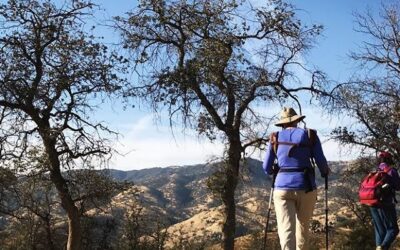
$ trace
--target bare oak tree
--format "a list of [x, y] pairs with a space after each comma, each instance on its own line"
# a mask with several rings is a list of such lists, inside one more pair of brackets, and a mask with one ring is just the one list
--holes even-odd
[[77, 167], [100, 166], [106, 162], [111, 150], [103, 136], [110, 131], [102, 124], [91, 121], [90, 112], [101, 102], [105, 96], [118, 90], [122, 81], [117, 75], [122, 58], [109, 51], [106, 46], [98, 42], [85, 25], [93, 7], [92, 2], [82, 0], [66, 1], [57, 5], [51, 0], [11, 0], [0, 5], [0, 156], [2, 167], [10, 167], [14, 161], [24, 161], [24, 157], [31, 147], [40, 147], [45, 154], [45, 164], [51, 180], [57, 190], [61, 203], [68, 216], [69, 231], [67, 245], [67, 249], [80, 249], [81, 243], [80, 210], [79, 204], [73, 195], [76, 191], [62, 171]]
[[[235, 191], [238, 181], [240, 162], [247, 147], [266, 143], [266, 126], [271, 121], [262, 116], [257, 107], [267, 110], [272, 103], [286, 102], [290, 99], [297, 101], [296, 93], [302, 91], [310, 92], [318, 96], [324, 93], [322, 88], [323, 76], [321, 72], [307, 69], [302, 62], [301, 54], [311, 47], [315, 38], [321, 32], [321, 27], [316, 25], [308, 27], [302, 24], [296, 17], [292, 6], [281, 1], [270, 1], [266, 7], [255, 8], [245, 1], [235, 1], [217, 0], [207, 1], [141, 0], [135, 9], [128, 13], [126, 17], [116, 17], [116, 25], [122, 34], [123, 45], [130, 53], [134, 67], [139, 76], [138, 85], [134, 90], [142, 93], [155, 109], [161, 108], [167, 109], [172, 124], [179, 124], [197, 129], [200, 135], [205, 135], [212, 140], [221, 139], [226, 145], [223, 186], [221, 196], [224, 206], [225, 217], [223, 227], [224, 249], [233, 249], [235, 233]], [[309, 75], [309, 82], [301, 81], [298, 76], [300, 70]]]
[[400, 90], [400, 6], [396, 5], [383, 6], [378, 16], [369, 11], [364, 14], [356, 14], [357, 31], [363, 33], [366, 37], [359, 50], [352, 52], [350, 56], [358, 67], [354, 77], [347, 82], [340, 85], [337, 89], [334, 109], [342, 114], [346, 113], [356, 121], [352, 126], [343, 126], [335, 129], [332, 134], [334, 138], [346, 145], [357, 145], [364, 149], [375, 150], [388, 150], [400, 161]]

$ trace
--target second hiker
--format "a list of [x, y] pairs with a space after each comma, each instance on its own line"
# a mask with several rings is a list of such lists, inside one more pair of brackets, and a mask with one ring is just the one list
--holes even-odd
[[381, 152], [378, 156], [380, 163], [378, 167], [378, 171], [383, 171], [388, 174], [387, 187], [384, 187], [384, 190], [388, 190], [386, 194], [379, 205], [373, 206], [370, 207], [371, 215], [372, 216], [375, 234], [376, 250], [387, 250], [396, 238], [399, 232], [399, 228], [397, 222], [397, 218], [395, 204], [396, 201], [395, 196], [395, 191], [400, 191], [400, 179], [399, 175], [397, 171], [394, 167], [394, 162], [391, 154], [387, 152]]
[[[270, 136], [270, 141], [263, 164], [263, 168], [266, 173], [271, 175], [276, 173], [275, 190], [273, 196], [279, 237], [282, 250], [296, 250], [308, 249], [309, 221], [313, 214], [317, 196], [314, 168], [312, 162], [314, 160], [319, 169], [321, 175], [325, 176], [329, 174], [330, 170], [323, 152], [321, 144], [315, 130], [299, 128], [298, 123], [303, 120], [305, 116], [300, 116], [295, 112], [293, 108], [284, 108], [280, 115], [280, 119], [275, 125], [282, 128], [282, 131], [274, 133]], [[274, 169], [274, 162], [277, 158], [279, 169]]]

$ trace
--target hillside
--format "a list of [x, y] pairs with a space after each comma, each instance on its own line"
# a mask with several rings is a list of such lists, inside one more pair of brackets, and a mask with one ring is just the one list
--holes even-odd
[[[179, 244], [189, 244], [194, 241], [220, 240], [222, 227], [222, 207], [220, 202], [207, 187], [207, 180], [218, 167], [198, 164], [200, 165], [173, 167], [126, 171], [109, 170], [109, 174], [118, 181], [128, 181], [141, 188], [139, 199], [145, 208], [158, 209], [157, 215], [163, 214], [163, 221], [167, 222], [165, 226], [170, 237], [166, 243], [167, 247]], [[260, 161], [250, 159], [243, 167], [240, 183], [237, 190], [237, 236], [239, 237], [263, 230], [267, 208], [271, 181], [270, 177], [266, 176], [262, 170]], [[324, 221], [323, 181], [317, 170], [317, 182], [320, 187], [319, 195], [314, 220], [320, 223], [313, 229], [321, 232]], [[335, 186], [340, 173], [346, 164], [342, 162], [330, 162], [331, 167], [334, 173], [330, 179], [330, 185]], [[334, 224], [337, 213], [342, 214], [346, 213], [345, 209], [340, 206], [336, 200], [332, 198], [330, 202], [331, 209], [336, 213], [330, 215], [330, 221]], [[123, 194], [119, 194], [113, 200], [113, 205], [123, 207], [126, 202]], [[274, 218], [271, 218], [272, 229], [275, 225]]]
[[[183, 221], [201, 212], [220, 206], [221, 204], [207, 187], [208, 178], [217, 170], [218, 165], [204, 165], [200, 164], [198, 165], [175, 167], [157, 168], [127, 171], [109, 170], [109, 174], [118, 181], [127, 181], [139, 186], [145, 186], [147, 189], [147, 197], [151, 196], [155, 199], [158, 206], [163, 208], [169, 216], [169, 220], [174, 222]], [[241, 201], [249, 198], [249, 194], [253, 194], [257, 193], [257, 196], [261, 197], [266, 194], [266, 188], [269, 184], [270, 179], [263, 173], [260, 162], [255, 160], [250, 159], [245, 165], [238, 191], [237, 200]], [[142, 197], [143, 202], [148, 199]]]
[[[223, 213], [223, 206], [216, 193], [211, 192], [209, 186], [217, 187], [222, 175], [217, 175], [220, 166], [216, 164], [203, 165], [202, 164], [188, 166], [157, 168], [130, 171], [108, 170], [101, 172], [119, 182], [127, 182], [125, 191], [112, 194], [111, 199], [96, 205], [83, 204], [80, 206], [90, 206], [84, 214], [83, 220], [84, 238], [87, 244], [101, 248], [107, 247], [119, 249], [129, 249], [128, 245], [118, 245], [122, 242], [141, 243], [145, 249], [153, 249], [157, 247], [153, 244], [163, 245], [168, 248], [189, 249], [200, 249], [213, 246], [221, 241], [222, 235]], [[264, 230], [271, 182], [271, 177], [265, 175], [261, 167], [261, 162], [253, 159], [248, 159], [241, 169], [240, 181], [236, 192], [237, 216], [237, 227], [236, 234], [239, 242], [245, 242], [251, 245], [252, 236]], [[332, 227], [339, 220], [353, 216], [351, 211], [346, 208], [342, 199], [333, 195], [342, 184], [338, 180], [340, 174], [346, 167], [345, 162], [330, 162], [333, 174], [330, 178], [330, 198], [329, 203], [330, 211], [329, 220]], [[52, 212], [51, 223], [56, 233], [62, 238], [66, 231], [66, 220], [64, 212], [59, 205], [55, 192], [50, 192], [54, 205], [49, 204]], [[317, 232], [322, 232], [324, 221], [324, 200], [323, 181], [317, 170], [317, 181], [319, 188], [318, 200], [312, 224], [312, 231]], [[17, 219], [4, 215], [0, 217], [1, 224], [0, 235], [6, 235], [12, 234], [12, 229], [20, 225]], [[28, 216], [30, 210], [22, 208], [15, 208], [19, 215]], [[276, 224], [273, 213], [271, 219], [270, 229], [274, 232]], [[80, 175], [79, 171], [67, 173], [73, 175]], [[32, 223], [41, 222], [35, 218]]]

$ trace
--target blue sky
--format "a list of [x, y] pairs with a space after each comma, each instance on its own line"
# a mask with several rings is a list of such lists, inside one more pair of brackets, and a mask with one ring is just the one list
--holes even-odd
[[[204, 139], [199, 139], [193, 131], [187, 130], [183, 134], [181, 128], [175, 128], [172, 133], [166, 119], [157, 120], [149, 111], [142, 107], [124, 110], [118, 101], [111, 105], [107, 104], [96, 115], [99, 119], [105, 121], [110, 127], [121, 134], [120, 140], [113, 145], [124, 155], [112, 157], [111, 168], [126, 170], [203, 163], [213, 155], [219, 156], [222, 151], [222, 145], [218, 143], [211, 143]], [[303, 58], [307, 64], [316, 66], [326, 73], [332, 80], [346, 80], [355, 69], [348, 58], [348, 53], [352, 50], [356, 50], [365, 37], [354, 31], [355, 24], [353, 14], [355, 12], [364, 12], [368, 8], [376, 12], [380, 7], [382, 2], [374, 0], [338, 0], [332, 1], [324, 0], [291, 0], [290, 2], [298, 9], [297, 14], [306, 24], [315, 23], [324, 25], [324, 31], [317, 41], [316, 46]], [[354, 156], [346, 149], [341, 148], [335, 143], [326, 139], [331, 129], [348, 120], [344, 117], [329, 117], [316, 107], [307, 106], [304, 101], [303, 106], [303, 114], [305, 114], [308, 127], [318, 129], [323, 145], [324, 150], [328, 160], [345, 160], [350, 159]], [[106, 19], [116, 15], [122, 15], [136, 5], [136, 1], [120, 0], [109, 1], [95, 0], [106, 11], [98, 13], [99, 20]], [[114, 42], [118, 37], [112, 30], [100, 27], [99, 31], [105, 35], [105, 42]], [[258, 152], [252, 157], [263, 159], [263, 152]], [[271, 111], [278, 114], [280, 108], [275, 106]], [[388, 0], [383, 3], [393, 2]]]
[[304, 21], [318, 23], [324, 25], [324, 31], [315, 48], [311, 50], [308, 60], [319, 67], [333, 79], [338, 80], [345, 80], [354, 70], [348, 57], [349, 51], [357, 49], [365, 37], [361, 34], [354, 31], [355, 25], [353, 14], [354, 12], [363, 13], [368, 9], [377, 12], [383, 3], [389, 3], [394, 1], [364, 0], [341, 0], [329, 1], [307, 0], [290, 0], [299, 10], [298, 14]]

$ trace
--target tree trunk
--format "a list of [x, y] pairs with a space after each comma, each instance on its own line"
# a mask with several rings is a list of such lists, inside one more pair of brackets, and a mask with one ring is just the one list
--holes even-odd
[[52, 233], [50, 220], [49, 216], [46, 216], [45, 221], [46, 232], [47, 242], [48, 246], [47, 246], [49, 250], [54, 250], [55, 248], [53, 241], [53, 238]]
[[67, 250], [81, 250], [81, 232], [80, 217], [78, 209], [75, 204], [69, 191], [67, 183], [61, 173], [60, 164], [57, 151], [55, 142], [50, 139], [46, 136], [42, 136], [50, 164], [50, 177], [57, 190], [61, 200], [61, 205], [66, 212], [68, 217], [68, 229], [69, 227], [67, 246]]
[[230, 143], [227, 156], [226, 181], [222, 195], [222, 200], [224, 204], [224, 213], [223, 236], [223, 246], [224, 250], [233, 250], [234, 246], [236, 223], [236, 213], [235, 192], [238, 181], [239, 167], [241, 155], [241, 146], [239, 136], [234, 137], [229, 139]]
[[69, 229], [67, 245], [67, 250], [79, 250], [81, 247], [81, 233], [80, 218], [78, 209], [75, 204], [70, 194], [65, 180], [62, 176], [59, 168], [53, 169], [51, 171], [51, 179], [55, 185], [61, 199], [61, 204], [67, 213], [68, 219], [68, 225]]

